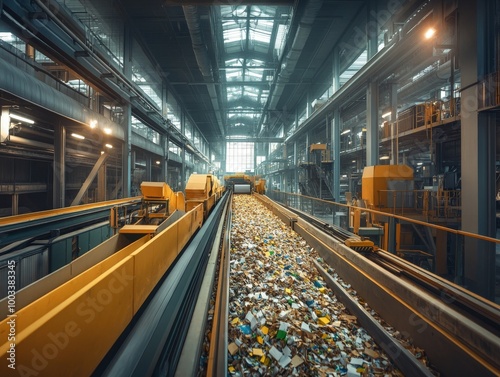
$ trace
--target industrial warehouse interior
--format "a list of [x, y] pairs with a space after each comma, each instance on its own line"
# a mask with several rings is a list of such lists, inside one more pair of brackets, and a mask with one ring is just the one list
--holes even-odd
[[149, 0], [0, 0], [0, 376], [419, 376], [500, 376], [500, 0]]

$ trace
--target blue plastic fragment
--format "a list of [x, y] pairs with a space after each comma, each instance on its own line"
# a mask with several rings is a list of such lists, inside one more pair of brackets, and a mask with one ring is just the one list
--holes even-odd
[[246, 335], [250, 335], [252, 333], [251, 328], [249, 325], [241, 325], [240, 328], [241, 332]]

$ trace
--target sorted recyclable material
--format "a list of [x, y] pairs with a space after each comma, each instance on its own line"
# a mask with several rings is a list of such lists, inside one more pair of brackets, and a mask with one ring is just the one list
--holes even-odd
[[316, 252], [296, 233], [282, 222], [252, 195], [234, 195], [231, 236], [229, 324], [228, 333], [228, 375], [235, 376], [402, 376], [392, 364], [387, 356], [337, 299], [316, 269], [312, 261], [320, 259]]

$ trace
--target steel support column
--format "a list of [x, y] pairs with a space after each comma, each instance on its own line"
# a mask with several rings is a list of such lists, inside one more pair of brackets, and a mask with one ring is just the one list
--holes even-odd
[[297, 149], [297, 141], [294, 141], [293, 147], [294, 149], [294, 155], [293, 159], [294, 163], [294, 191], [295, 193], [299, 193], [299, 181], [298, 183], [299, 175], [299, 171], [298, 173], [299, 165]]
[[65, 207], [65, 162], [66, 140], [66, 130], [64, 126], [60, 124], [54, 126], [54, 150], [53, 173], [53, 208], [61, 208]]
[[367, 6], [367, 24], [366, 28], [367, 36], [367, 59], [369, 60], [377, 53], [378, 47], [378, 39], [379, 21], [377, 17], [377, 5], [375, 0], [369, 0]]
[[[131, 196], [132, 173], [135, 166], [132, 166], [132, 161], [131, 156], [132, 152], [131, 139], [132, 138], [131, 131], [132, 126], [131, 121], [132, 112], [131, 111], [131, 106], [128, 104], [122, 106], [123, 110], [123, 118], [121, 126], [124, 132], [124, 141], [122, 147], [122, 197], [126, 198]], [[127, 22], [124, 27], [124, 40], [123, 44], [124, 46], [123, 73], [128, 79], [132, 81], [132, 53], [133, 39], [131, 31], [131, 25]]]
[[391, 86], [391, 93], [390, 99], [391, 107], [390, 111], [391, 113], [390, 117], [391, 137], [391, 154], [390, 158], [391, 164], [399, 164], [399, 157], [396, 153], [398, 150], [397, 146], [393, 145], [397, 142], [396, 136], [394, 132], [396, 124], [397, 110], [397, 94], [398, 84], [394, 82]]
[[340, 168], [340, 111], [337, 107], [334, 112], [331, 125], [332, 129], [331, 136], [332, 134], [333, 164], [333, 195], [336, 202], [340, 202], [340, 179], [341, 175]]
[[164, 182], [168, 183], [168, 184], [173, 186], [174, 182], [169, 182], [168, 179], [168, 164], [169, 142], [169, 138], [168, 134], [164, 134], [160, 136], [161, 140], [161, 144], [163, 147], [163, 158], [161, 162], [161, 176]]
[[[462, 208], [462, 230], [495, 238], [495, 141], [496, 113], [478, 112], [478, 82], [494, 67], [488, 67], [492, 63], [488, 59], [490, 48], [488, 35], [495, 35], [494, 23], [492, 19], [494, 12], [488, 11], [486, 2], [469, 0], [459, 0], [459, 30], [468, 30], [458, 36], [458, 55], [462, 81], [461, 108], [461, 156]], [[494, 298], [495, 278], [495, 249], [493, 244], [466, 238], [464, 247], [464, 283], [467, 288], [489, 299]]]
[[[18, 215], [19, 213], [19, 194], [17, 193], [13, 193], [11, 196], [11, 215]], [[15, 188], [15, 185], [14, 186]]]
[[135, 167], [136, 166], [132, 166], [132, 160], [131, 156], [132, 154], [131, 137], [132, 139], [131, 130], [131, 105], [123, 105], [123, 121], [122, 126], [124, 133], [124, 141], [122, 145], [122, 197], [126, 198], [131, 196], [131, 188], [132, 172]]
[[99, 168], [97, 179], [98, 177], [97, 194], [97, 201], [101, 202], [107, 200], [107, 183], [106, 185], [107, 177], [107, 173], [106, 164], [103, 164], [100, 169]]
[[377, 165], [379, 162], [379, 133], [378, 101], [378, 86], [377, 82], [369, 82], [367, 90], [366, 101], [367, 101], [366, 124], [367, 132], [366, 165], [369, 166]]

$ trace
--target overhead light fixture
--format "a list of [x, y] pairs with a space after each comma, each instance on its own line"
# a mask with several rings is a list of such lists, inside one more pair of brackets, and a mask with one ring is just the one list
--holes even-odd
[[418, 162], [417, 165], [419, 166], [423, 165], [423, 162]]
[[76, 133], [72, 133], [71, 136], [78, 139], [83, 140], [86, 138], [82, 135]]
[[382, 156], [381, 155], [380, 160], [388, 160], [390, 157], [386, 155]]
[[430, 27], [425, 33], [425, 35], [424, 33], [426, 39], [430, 39], [435, 35], [436, 31], [434, 28]]
[[89, 125], [91, 129], [93, 129], [97, 127], [97, 120], [91, 120]]
[[352, 130], [348, 129], [345, 129], [347, 130], [342, 131], [341, 135], [344, 135], [350, 132]]
[[111, 135], [112, 131], [110, 128], [104, 128], [104, 130], [103, 130], [105, 134], [110, 135]]
[[352, 160], [352, 163], [356, 163], [356, 160]]
[[383, 114], [382, 115], [383, 118], [387, 118], [391, 116], [391, 111], [389, 111]]
[[114, 147], [110, 144], [105, 144], [106, 147], [110, 149], [111, 149]]
[[24, 122], [29, 124], [33, 124], [35, 123], [34, 120], [18, 115], [14, 114], [9, 114], [9, 117], [13, 119], [20, 120], [18, 121]]
[[157, 165], [160, 165], [160, 161], [158, 159], [156, 162]]

